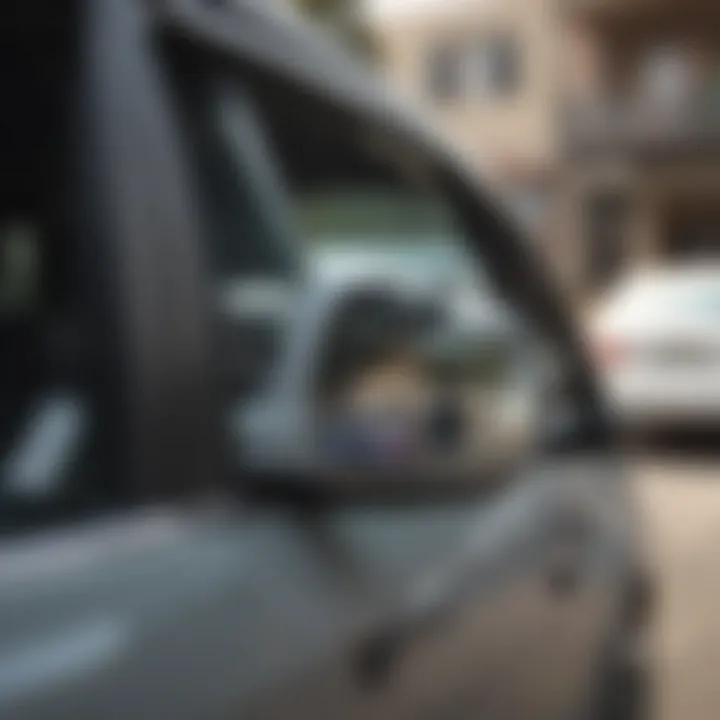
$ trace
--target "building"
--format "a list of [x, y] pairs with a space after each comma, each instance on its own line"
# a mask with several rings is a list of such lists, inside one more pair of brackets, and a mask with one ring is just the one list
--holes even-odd
[[566, 259], [566, 274], [580, 292], [598, 293], [630, 266], [720, 254], [720, 3], [709, 0], [562, 0], [564, 55], [575, 58], [564, 77], [563, 102], [559, 121], [563, 160], [560, 223], [556, 238], [565, 245], [557, 252]]
[[555, 112], [558, 87], [558, 15], [553, 9], [553, 0], [447, 0], [435, 3], [420, 3], [399, 14], [375, 19], [375, 30], [379, 38], [385, 70], [393, 83], [428, 108], [460, 149], [467, 154], [508, 197], [520, 215], [533, 228], [542, 228], [557, 157]]
[[701, 256], [720, 256], [720, 4], [712, 0], [457, 0], [420, 8], [375, 22], [389, 79], [429, 107], [447, 132], [505, 194], [542, 241], [560, 280], [574, 297], [595, 297], [621, 274], [637, 266]]

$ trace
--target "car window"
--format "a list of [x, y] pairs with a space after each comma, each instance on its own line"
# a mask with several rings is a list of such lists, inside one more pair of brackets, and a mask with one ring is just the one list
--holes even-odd
[[456, 240], [458, 232], [447, 209], [439, 199], [399, 190], [392, 193], [382, 188], [348, 186], [340, 189], [333, 187], [298, 190], [292, 199], [293, 213], [298, 231], [305, 241], [310, 261], [318, 274], [335, 276], [363, 272], [379, 272], [384, 268], [401, 276], [422, 278], [448, 284], [472, 284], [476, 273], [468, 262], [467, 252]]
[[176, 58], [171, 66], [198, 195], [206, 240], [203, 250], [212, 279], [212, 302], [236, 313], [225, 325], [222, 336], [250, 323], [237, 298], [264, 297], [268, 304], [264, 317], [267, 326], [280, 325], [285, 311], [309, 283], [378, 273], [422, 283], [480, 290], [481, 267], [466, 246], [466, 238], [447, 202], [431, 186], [364, 146], [362, 138], [337, 137], [337, 133], [313, 125], [313, 117], [283, 117], [282, 97], [259, 97], [251, 85], [239, 82], [195, 58], [193, 74], [183, 72], [188, 60]]
[[260, 123], [268, 137], [289, 204], [295, 242], [300, 242], [306, 263], [316, 274], [331, 273], [333, 277], [380, 273], [441, 288], [473, 286], [479, 292], [482, 274], [481, 260], [469, 249], [467, 236], [454, 207], [435, 184], [429, 169], [407, 163], [365, 135], [362, 129], [335, 129], [331, 118], [314, 119], [309, 112], [305, 122], [288, 122], [282, 109], [285, 98], [271, 92], [257, 93], [254, 100]]
[[[0, 90], [4, 99], [0, 145], [3, 169], [0, 185], [0, 534], [77, 516], [122, 501], [118, 462], [121, 432], [113, 398], [121, 385], [110, 369], [108, 346], [99, 326], [110, 329], [107, 315], [100, 319], [101, 297], [94, 293], [94, 270], [80, 216], [87, 202], [75, 183], [77, 168], [73, 151], [78, 126], [74, 34], [61, 23], [37, 30], [40, 38], [4, 29], [0, 44]], [[29, 45], [38, 50], [28, 55]]]
[[[502, 432], [512, 424], [512, 440], [528, 448], [534, 438], [536, 402], [528, 381], [532, 371], [522, 339], [526, 333], [516, 314], [495, 288], [453, 202], [435, 180], [433, 167], [414, 156], [412, 162], [361, 126], [333, 117], [332, 106], [320, 107], [271, 82], [246, 81], [197, 58], [191, 83], [180, 69], [185, 61], [176, 58], [170, 77], [184, 111], [183, 124], [204, 221], [204, 239], [214, 327], [215, 368], [232, 450], [273, 460], [281, 456], [301, 462], [308, 448], [318, 443], [331, 452], [402, 454], [414, 445], [408, 437], [418, 429], [418, 412], [451, 415], [448, 406], [469, 416], [483, 447], [503, 444], [489, 430]], [[274, 289], [268, 312], [249, 314], [239, 306], [230, 316], [218, 300], [218, 289], [230, 282], [237, 298], [247, 297], [248, 283]], [[402, 319], [388, 331], [388, 316], [414, 317], [425, 301], [440, 303], [446, 319], [442, 331]], [[378, 427], [391, 447], [376, 443]], [[325, 430], [333, 428], [325, 446], [319, 437]], [[373, 286], [367, 301], [367, 282]]]

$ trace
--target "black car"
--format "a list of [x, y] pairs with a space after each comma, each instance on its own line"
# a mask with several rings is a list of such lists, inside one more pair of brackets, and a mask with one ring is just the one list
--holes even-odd
[[[534, 254], [489, 192], [457, 155], [340, 52], [284, 14], [263, 10], [260, 3], [199, 0], [12, 0], [0, 14], [2, 209], [0, 232], [0, 718], [153, 719], [171, 718], [492, 719], [631, 718], [642, 710], [641, 645], [652, 598], [615, 436], [573, 325]], [[262, 462], [246, 426], [247, 408], [273, 383], [323, 254], [408, 247], [466, 271], [463, 283], [442, 281], [446, 300], [460, 289], [489, 298], [511, 316], [524, 335], [513, 351], [473, 341], [471, 355], [437, 369], [417, 349], [443, 334], [444, 312], [428, 312], [422, 294], [375, 288], [340, 308], [318, 343], [324, 350], [309, 371], [309, 434], [286, 455], [290, 410], [266, 420], [279, 441]], [[317, 453], [337, 416], [373, 432], [368, 459]], [[411, 430], [424, 426], [447, 390], [471, 410], [454, 410], [453, 442], [434, 448]], [[509, 457], [481, 440], [517, 421], [518, 413], [533, 424]]]

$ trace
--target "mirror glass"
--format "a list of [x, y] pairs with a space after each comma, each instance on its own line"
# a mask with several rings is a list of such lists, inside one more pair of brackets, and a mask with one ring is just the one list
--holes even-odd
[[245, 454], [254, 470], [274, 472], [305, 470], [333, 479], [418, 477], [424, 480], [466, 480], [494, 463], [516, 461], [532, 441], [535, 407], [531, 377], [524, 360], [527, 356], [526, 335], [506, 305], [476, 293], [452, 293], [393, 277], [364, 275], [316, 284], [301, 297], [295, 296], [279, 360], [264, 390], [242, 408], [236, 420]]

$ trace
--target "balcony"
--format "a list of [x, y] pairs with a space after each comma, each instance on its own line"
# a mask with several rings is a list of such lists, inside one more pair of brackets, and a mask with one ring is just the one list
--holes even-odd
[[658, 7], [662, 8], [666, 7], [670, 4], [669, 0], [563, 0], [562, 4], [565, 9], [571, 12], [586, 12], [590, 13], [615, 12], [633, 12], [645, 10], [652, 10]]
[[560, 0], [560, 6], [568, 16], [588, 20], [608, 21], [612, 23], [637, 21], [641, 23], [671, 21], [678, 20], [682, 23], [695, 24], [699, 22], [716, 21], [720, 15], [718, 4], [709, 0]]
[[607, 154], [632, 156], [683, 155], [720, 151], [720, 95], [714, 103], [707, 100], [687, 103], [679, 107], [669, 108], [641, 102], [599, 101], [575, 105], [565, 109], [561, 122], [562, 138], [568, 156]]

